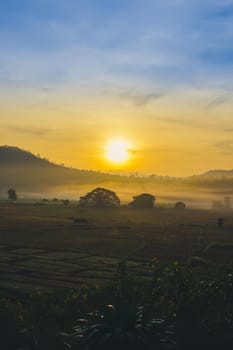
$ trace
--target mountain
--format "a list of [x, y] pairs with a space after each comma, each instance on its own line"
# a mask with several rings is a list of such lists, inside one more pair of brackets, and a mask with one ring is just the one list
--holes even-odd
[[74, 186], [86, 184], [99, 184], [105, 181], [115, 180], [121, 177], [102, 173], [96, 171], [82, 170], [70, 168], [55, 164], [44, 158], [35, 155], [28, 151], [23, 150], [17, 147], [7, 146], [0, 146], [0, 188], [15, 187], [21, 190], [37, 191], [43, 189], [62, 186]]
[[227, 170], [218, 169], [214, 170], [210, 170], [206, 172], [201, 176], [211, 176], [222, 177], [220, 176], [225, 177], [233, 177], [233, 169], [231, 170]]
[[46, 158], [42, 158], [39, 156], [37, 156], [28, 151], [23, 150], [17, 147], [9, 146], [0, 146], [0, 167], [24, 166], [29, 167], [27, 166], [46, 167], [52, 167], [57, 166], [53, 163], [49, 162]]

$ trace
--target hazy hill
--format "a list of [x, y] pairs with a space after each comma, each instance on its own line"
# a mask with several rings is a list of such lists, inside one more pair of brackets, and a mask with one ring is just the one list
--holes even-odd
[[69, 168], [53, 163], [46, 159], [16, 147], [6, 146], [0, 146], [0, 190], [5, 192], [8, 187], [14, 187], [21, 191], [39, 192], [59, 188], [79, 188], [82, 186], [106, 186], [116, 190], [128, 191], [130, 187], [137, 191], [139, 189], [145, 192], [154, 191], [156, 194], [160, 188], [162, 193], [167, 192], [184, 190], [189, 192], [192, 187], [198, 188], [222, 190], [232, 193], [233, 187], [233, 170], [212, 170], [200, 175], [191, 176], [186, 178], [175, 178], [167, 176], [162, 176], [154, 175], [143, 177], [132, 175], [126, 176], [103, 173], [95, 171], [84, 170]]
[[16, 187], [22, 190], [38, 191], [36, 190], [66, 185], [93, 184], [101, 183], [107, 179], [105, 178], [115, 179], [120, 177], [93, 171], [69, 168], [55, 164], [46, 159], [16, 147], [6, 146], [0, 146], [0, 187]]
[[215, 169], [217, 170], [212, 170], [205, 172], [207, 173], [201, 174], [204, 176], [222, 176], [233, 177], [233, 169], [231, 170], [227, 170]]
[[17, 147], [7, 146], [0, 146], [0, 167], [19, 166], [42, 167], [53, 167], [53, 169], [56, 165], [50, 162], [46, 159], [35, 155], [28, 151], [23, 150]]

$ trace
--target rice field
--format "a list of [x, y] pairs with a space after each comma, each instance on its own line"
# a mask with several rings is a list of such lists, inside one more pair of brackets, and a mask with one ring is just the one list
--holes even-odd
[[[152, 259], [157, 258], [163, 261], [168, 262], [177, 260], [184, 261], [196, 256], [203, 258], [212, 266], [231, 263], [233, 259], [233, 212], [219, 212], [207, 210], [156, 208], [149, 210], [135, 210], [124, 207], [116, 209], [101, 209], [79, 208], [75, 205], [66, 206], [49, 204], [45, 205], [12, 203], [1, 203], [0, 208], [0, 287], [1, 293], [25, 293], [32, 288], [59, 289], [67, 289], [76, 288], [82, 283], [101, 284], [114, 279], [119, 261], [127, 259], [129, 272], [141, 278], [146, 278], [152, 274]], [[217, 227], [217, 217], [224, 217], [224, 224], [222, 228]], [[73, 218], [86, 220], [85, 224], [76, 222]]]

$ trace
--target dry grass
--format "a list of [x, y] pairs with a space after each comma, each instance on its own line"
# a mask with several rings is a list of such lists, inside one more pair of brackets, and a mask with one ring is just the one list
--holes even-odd
[[[221, 229], [217, 227], [216, 222], [221, 213], [201, 210], [181, 210], [169, 209], [135, 210], [126, 208], [114, 209], [86, 209], [73, 206], [66, 207], [53, 205], [37, 206], [39, 205], [4, 204], [0, 205], [0, 285], [2, 291], [24, 291], [31, 287], [54, 288], [72, 288], [83, 282], [102, 283], [113, 278], [116, 270], [117, 263], [120, 259], [127, 258], [129, 262], [129, 269], [132, 273], [141, 277], [150, 275], [151, 271], [150, 261], [155, 257], [165, 261], [184, 260], [194, 256], [201, 256], [214, 264], [231, 263], [233, 249], [217, 249], [224, 246], [233, 247], [233, 220], [231, 212], [225, 214], [225, 227]], [[78, 225], [73, 223], [72, 216], [86, 218], [89, 222], [88, 227]]]

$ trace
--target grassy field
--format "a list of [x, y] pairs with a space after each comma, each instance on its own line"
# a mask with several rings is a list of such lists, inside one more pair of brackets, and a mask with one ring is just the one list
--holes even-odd
[[[167, 262], [178, 260], [184, 261], [194, 256], [205, 258], [211, 265], [231, 263], [233, 258], [233, 216], [231, 211], [225, 213], [203, 210], [180, 210], [164, 208], [156, 208], [149, 210], [135, 210], [124, 207], [117, 209], [89, 209], [79, 208], [74, 205], [66, 206], [48, 204], [48, 205], [1, 203], [0, 208], [0, 288], [3, 293], [16, 292], [23, 293], [32, 287], [65, 289], [74, 288], [83, 283], [104, 283], [114, 278], [118, 262], [122, 259], [127, 258], [129, 271], [136, 276], [144, 278], [152, 273], [151, 261], [154, 257]], [[72, 217], [88, 219], [88, 225], [74, 224]], [[224, 217], [224, 228], [217, 228], [217, 220], [219, 216]]]

